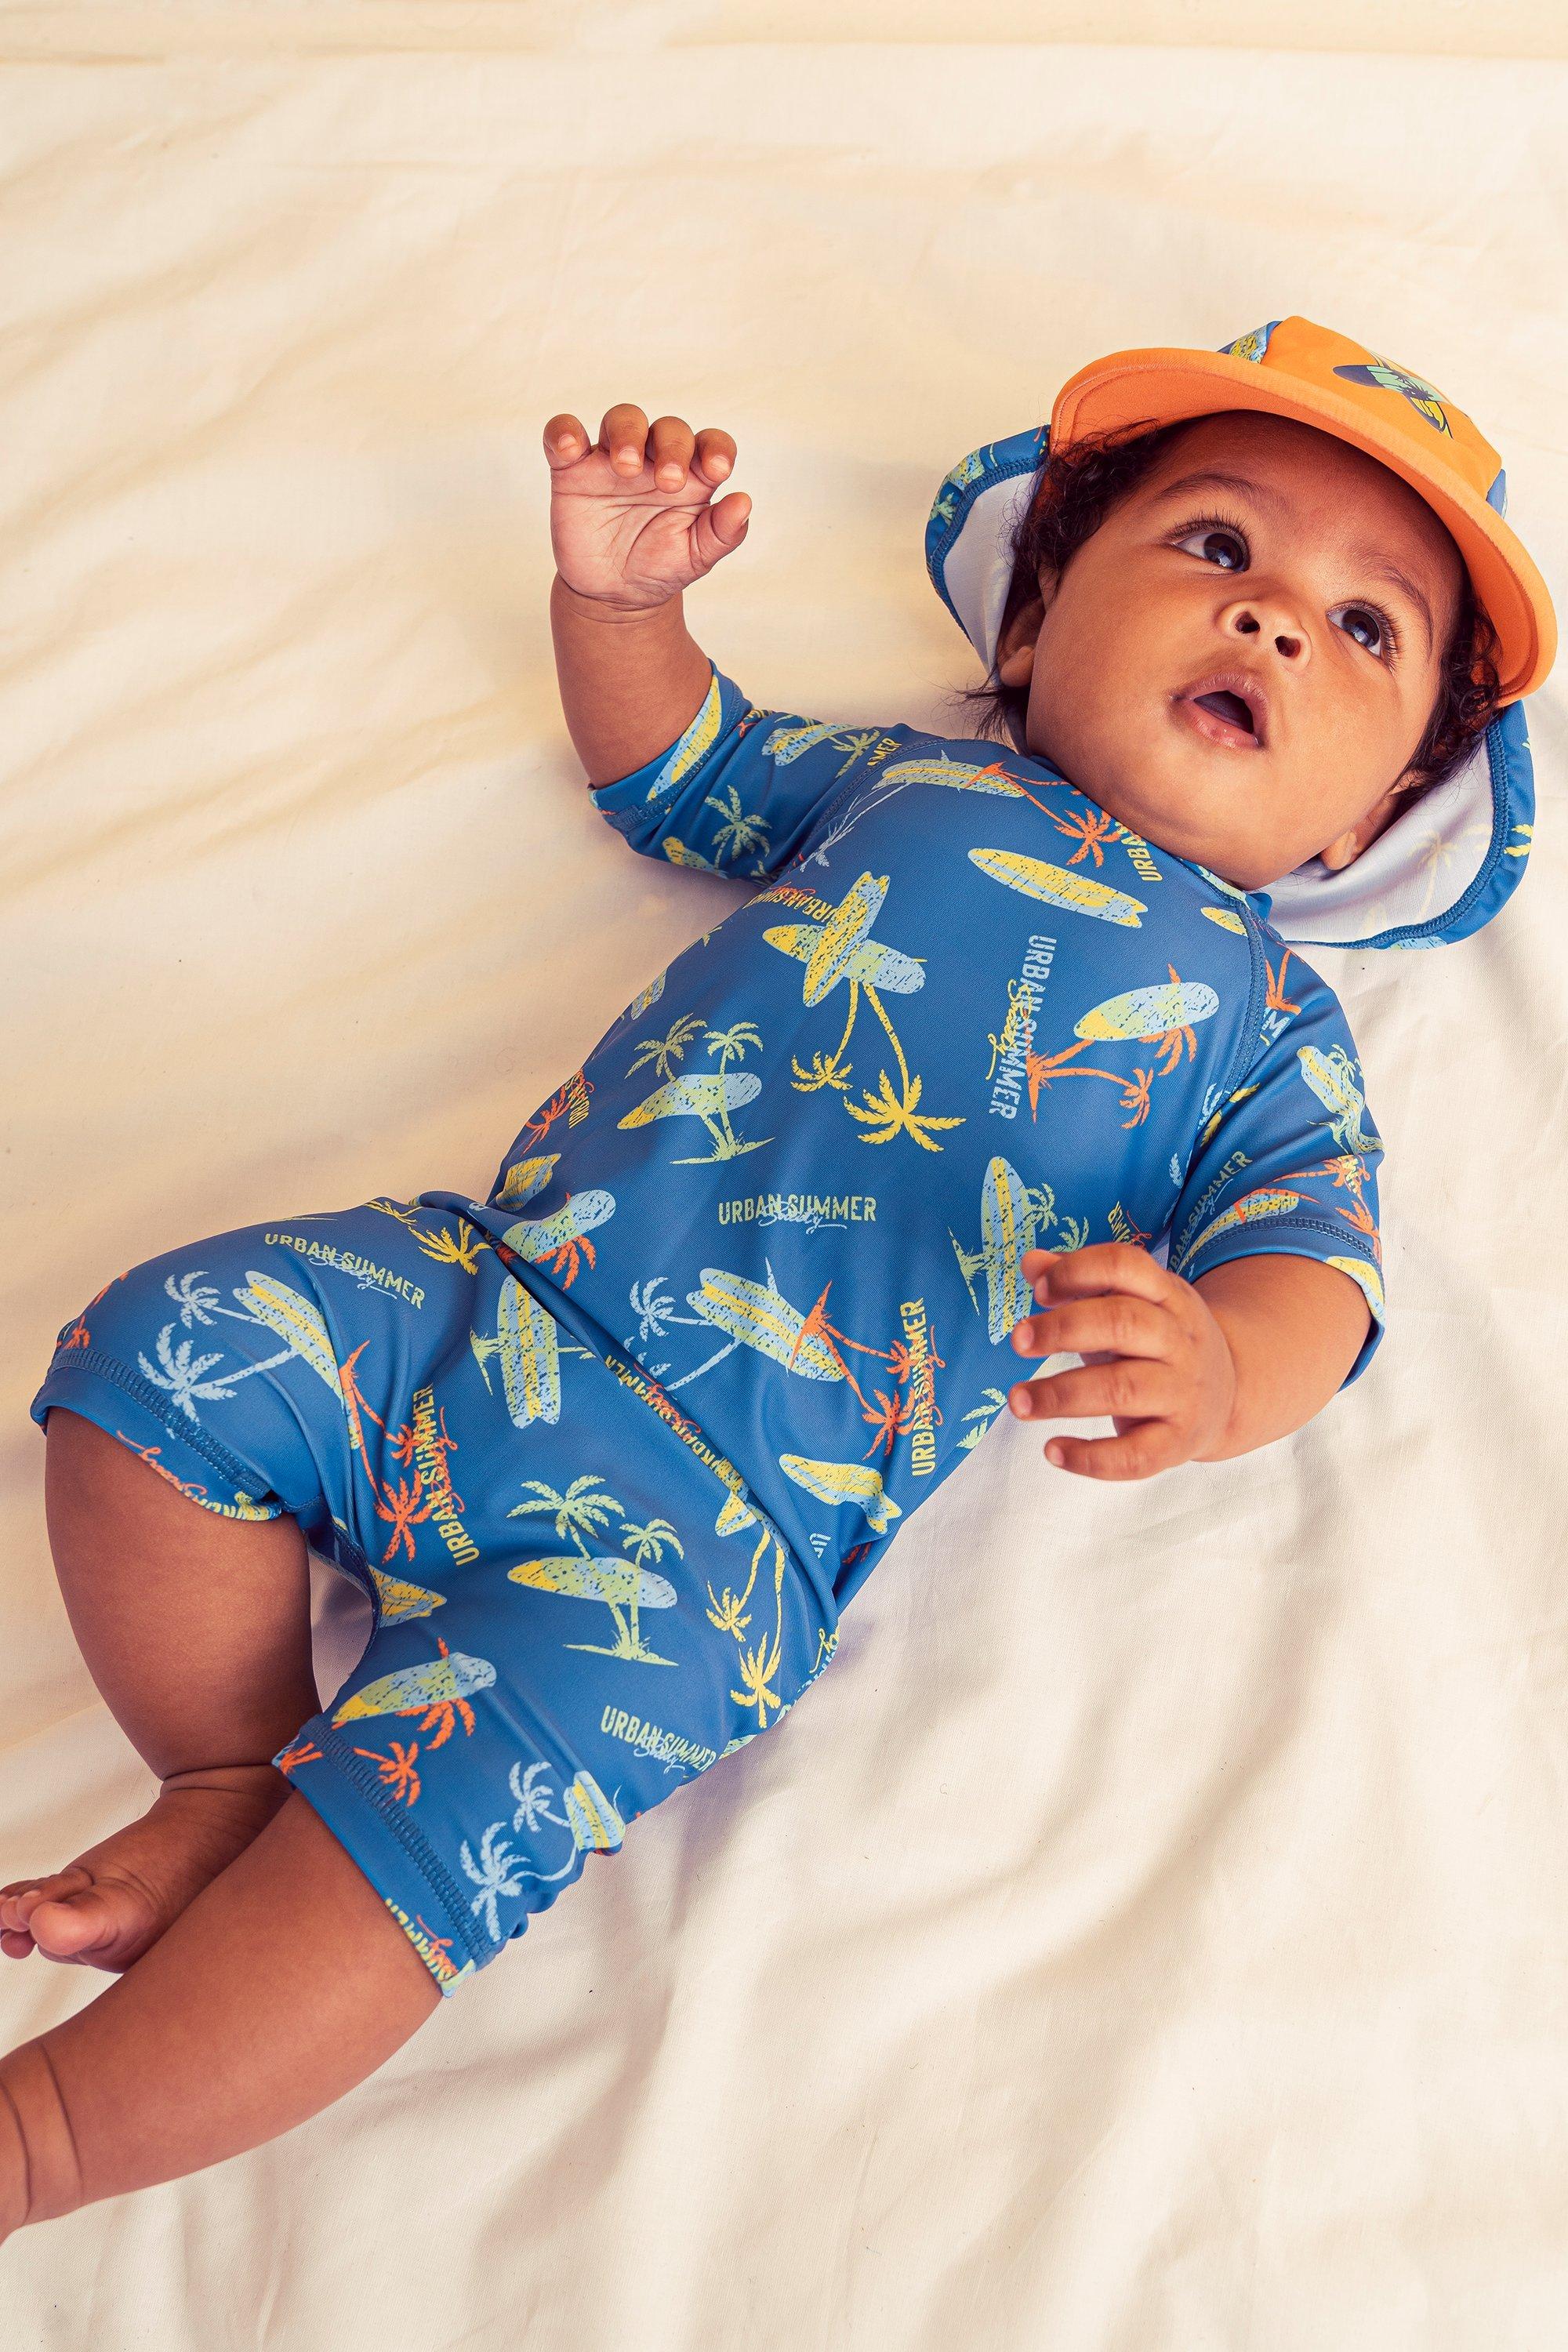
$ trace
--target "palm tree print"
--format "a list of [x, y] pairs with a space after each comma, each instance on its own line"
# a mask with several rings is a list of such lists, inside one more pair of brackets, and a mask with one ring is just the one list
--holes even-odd
[[651, 1037], [639, 1041], [639, 1049], [629, 1066], [627, 1076], [651, 1065], [659, 1078], [667, 1079], [673, 1075], [672, 1065], [680, 1062], [693, 1037], [702, 1032], [707, 1024], [700, 1014], [688, 1013], [679, 1016], [662, 1038]]
[[[668, 1277], [662, 1274], [650, 1276], [640, 1284], [635, 1281], [629, 1286], [630, 1304], [638, 1319], [637, 1334], [626, 1338], [623, 1343], [628, 1354], [634, 1356], [652, 1338], [662, 1339], [669, 1323], [697, 1326], [705, 1318], [677, 1314], [675, 1299], [663, 1294]], [[661, 1380], [670, 1368], [668, 1362], [646, 1367], [655, 1379]]]
[[[713, 840], [718, 857], [734, 859], [749, 849], [765, 853], [769, 829], [765, 822], [743, 810], [736, 786], [729, 784], [725, 799], [709, 794], [703, 804], [715, 810], [724, 821], [714, 829]], [[766, 870], [760, 861], [756, 871]]]
[[377, 1763], [379, 1777], [395, 1802], [405, 1802], [411, 1806], [417, 1801], [421, 1789], [420, 1778], [416, 1768], [419, 1748], [416, 1741], [405, 1745], [393, 1739], [390, 1757], [374, 1750], [355, 1746], [353, 1752]]
[[[1213, 988], [1203, 982], [1182, 982], [1174, 966], [1168, 962], [1169, 982], [1124, 992], [1092, 1008], [1074, 1024], [1078, 1043], [1048, 1056], [1028, 1052], [1026, 1060], [1032, 1117], [1037, 1114], [1038, 1090], [1061, 1076], [1105, 1079], [1121, 1089], [1121, 1106], [1133, 1113], [1121, 1126], [1129, 1129], [1144, 1121], [1151, 1108], [1151, 1086], [1156, 1075], [1169, 1075], [1182, 1059], [1184, 1045], [1189, 1060], [1195, 1059], [1194, 1023], [1211, 1018], [1219, 1009], [1219, 999]], [[1122, 1074], [1080, 1065], [1066, 1066], [1089, 1043], [1110, 1044], [1133, 1039], [1157, 1045], [1155, 1059], [1148, 1068], [1136, 1068], [1131, 1080]]]
[[510, 1825], [514, 1832], [525, 1828], [532, 1834], [541, 1820], [552, 1822], [562, 1827], [569, 1827], [566, 1817], [552, 1813], [549, 1809], [550, 1788], [547, 1781], [542, 1789], [534, 1786], [535, 1780], [548, 1772], [543, 1761], [535, 1760], [524, 1772], [521, 1762], [513, 1762], [509, 1777], [510, 1786], [519, 1804]]
[[477, 1225], [459, 1216], [456, 1234], [440, 1224], [432, 1232], [421, 1227], [414, 1210], [387, 1199], [376, 1199], [365, 1204], [395, 1219], [415, 1236], [423, 1254], [444, 1265], [456, 1266], [469, 1274], [477, 1273], [479, 1255], [491, 1246], [489, 1239]]
[[[719, 1058], [719, 1071], [692, 1073], [672, 1078], [621, 1118], [617, 1124], [621, 1129], [643, 1126], [654, 1119], [684, 1115], [700, 1118], [715, 1145], [710, 1153], [679, 1156], [670, 1164], [695, 1165], [728, 1160], [761, 1148], [773, 1139], [743, 1139], [736, 1136], [729, 1113], [754, 1100], [761, 1090], [761, 1079], [749, 1072], [728, 1073], [731, 1060], [739, 1061], [752, 1048], [761, 1049], [761, 1036], [753, 1023], [740, 1020], [726, 1030], [706, 1030], [708, 1052]], [[685, 1024], [678, 1023], [669, 1034], [673, 1039]], [[689, 1040], [689, 1031], [681, 1041], [681, 1050]]]
[[205, 1379], [222, 1360], [222, 1351], [195, 1356], [189, 1339], [171, 1347], [174, 1323], [163, 1327], [156, 1342], [157, 1367], [138, 1352], [142, 1371], [194, 1422], [201, 1421], [193, 1400], [227, 1402], [237, 1382], [298, 1357], [310, 1365], [343, 1403], [342, 1381], [321, 1312], [302, 1295], [268, 1275], [253, 1272], [232, 1293], [244, 1311], [218, 1307], [216, 1289], [197, 1288], [201, 1269], [178, 1277], [167, 1276], [163, 1288], [179, 1304], [181, 1323], [210, 1323], [219, 1316], [268, 1328], [285, 1341], [283, 1349], [261, 1360]]
[[253, 1372], [286, 1360], [292, 1350], [285, 1349], [263, 1362], [237, 1370], [215, 1381], [203, 1378], [223, 1360], [223, 1351], [193, 1355], [194, 1343], [187, 1339], [171, 1349], [173, 1325], [163, 1327], [155, 1344], [158, 1361], [156, 1367], [142, 1353], [137, 1357], [142, 1374], [170, 1395], [171, 1402], [193, 1422], [200, 1423], [195, 1402], [229, 1401], [233, 1393], [233, 1383]]
[[1068, 866], [1077, 865], [1090, 853], [1097, 867], [1103, 865], [1103, 844], [1113, 844], [1124, 837], [1126, 829], [1105, 811], [1094, 805], [1064, 817], [1052, 811], [1047, 811], [1052, 822], [1061, 833], [1078, 841], [1079, 845], [1067, 862]]
[[[726, 1586], [721, 1595], [714, 1595], [710, 1581], [708, 1586], [708, 1619], [718, 1630], [731, 1633], [736, 1641], [742, 1689], [731, 1689], [730, 1696], [738, 1705], [757, 1709], [758, 1729], [767, 1728], [769, 1706], [781, 1713], [784, 1706], [773, 1685], [782, 1658], [782, 1591], [786, 1559], [782, 1543], [772, 1529], [764, 1526], [753, 1549], [747, 1582], [739, 1595]], [[774, 1625], [771, 1638], [760, 1639], [748, 1650], [742, 1637], [752, 1622], [748, 1604], [755, 1584], [758, 1568], [771, 1540], [776, 1559], [773, 1581]]]
[[[809, 1007], [826, 1000], [841, 981], [848, 981], [848, 1009], [841, 1037], [828, 1056], [815, 1055], [810, 1070], [792, 1057], [794, 1090], [808, 1094], [830, 1086], [846, 1095], [844, 1108], [865, 1130], [860, 1139], [873, 1145], [886, 1144], [903, 1132], [925, 1151], [942, 1150], [931, 1132], [963, 1124], [963, 1117], [920, 1112], [924, 1079], [910, 1073], [899, 1036], [882, 1002], [882, 991], [909, 995], [925, 985], [921, 961], [871, 939], [870, 932], [888, 891], [888, 877], [864, 873], [837, 905], [807, 921], [769, 928], [763, 935], [768, 943], [805, 964], [802, 998]], [[889, 1037], [899, 1070], [899, 1092], [884, 1067], [874, 1089], [861, 1087], [861, 1107], [847, 1100], [849, 1066], [844, 1059], [863, 993]], [[808, 895], [782, 888], [766, 896], [800, 900]]]
[[564, 1495], [539, 1479], [523, 1482], [533, 1496], [508, 1512], [510, 1517], [544, 1510], [553, 1513], [555, 1533], [574, 1546], [570, 1556], [523, 1561], [507, 1572], [510, 1581], [563, 1597], [597, 1601], [609, 1608], [617, 1635], [612, 1645], [569, 1642], [562, 1646], [644, 1663], [674, 1665], [677, 1662], [650, 1649], [641, 1638], [640, 1612], [643, 1607], [674, 1608], [677, 1595], [668, 1580], [642, 1566], [646, 1559], [660, 1560], [667, 1547], [684, 1557], [678, 1536], [668, 1521], [656, 1518], [639, 1527], [626, 1520], [619, 1538], [630, 1559], [589, 1549], [588, 1537], [598, 1537], [616, 1517], [625, 1520], [624, 1507], [595, 1474], [574, 1478]]
[[1006, 1403], [1005, 1392], [994, 1386], [987, 1386], [983, 1391], [983, 1402], [962, 1415], [963, 1422], [973, 1422], [978, 1424], [957, 1441], [959, 1450], [972, 1451], [987, 1433], [1005, 1409]]
[[484, 1831], [477, 1860], [466, 1840], [461, 1844], [458, 1856], [464, 1872], [480, 1889], [470, 1904], [470, 1912], [482, 1916], [492, 1942], [501, 1941], [498, 1907], [499, 1897], [520, 1897], [527, 1891], [517, 1874], [521, 1871], [522, 1877], [537, 1876], [514, 1860], [509, 1842], [500, 1835], [504, 1823], [498, 1820]]
[[530, 1766], [524, 1782], [519, 1783], [519, 1766], [514, 1763], [509, 1780], [520, 1804], [511, 1824], [513, 1833], [526, 1825], [531, 1832], [540, 1818], [568, 1829], [572, 1848], [560, 1869], [547, 1874], [531, 1868], [514, 1855], [509, 1840], [502, 1836], [504, 1816], [491, 1823], [482, 1833], [477, 1856], [465, 1840], [458, 1850], [462, 1869], [479, 1890], [469, 1906], [475, 1916], [482, 1916], [492, 1942], [501, 1941], [498, 1901], [521, 1898], [526, 1892], [524, 1880], [547, 1885], [568, 1875], [580, 1852], [615, 1852], [623, 1843], [626, 1824], [615, 1801], [607, 1798], [592, 1775], [584, 1769], [563, 1792], [565, 1818], [548, 1811], [549, 1788], [535, 1792], [531, 1782], [547, 1769], [538, 1762]]

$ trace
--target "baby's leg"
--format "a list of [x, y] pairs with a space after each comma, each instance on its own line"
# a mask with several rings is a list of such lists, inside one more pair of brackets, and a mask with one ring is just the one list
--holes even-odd
[[195, 1503], [108, 1433], [78, 1413], [56, 1406], [47, 1421], [46, 1500], [51, 1547], [70, 1624], [94, 1680], [118, 1721], [164, 1788], [148, 1812], [61, 1871], [0, 1889], [0, 1949], [16, 1958], [33, 1952], [114, 1969], [126, 1969], [213, 1876], [258, 1832], [288, 1797], [288, 1782], [268, 1762], [320, 1706], [310, 1663], [309, 1567], [305, 1541], [294, 1518], [226, 1519]]
[[440, 2001], [437, 1985], [397, 1922], [350, 1855], [301, 1797], [294, 1793], [247, 1847], [201, 1891], [153, 1947], [88, 2009], [0, 2061], [0, 2240], [21, 2224], [206, 2167], [285, 2132], [348, 2091], [393, 2054]]

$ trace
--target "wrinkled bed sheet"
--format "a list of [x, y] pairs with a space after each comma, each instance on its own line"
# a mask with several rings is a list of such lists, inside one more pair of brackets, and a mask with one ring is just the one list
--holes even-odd
[[[1273, 49], [1225, 47], [1228, 11], [1171, 11], [1204, 47], [1152, 47], [1159, 11], [1112, 7], [1095, 47], [1089, 11], [957, 6], [804, 12], [687, 7], [217, 5], [1, 8], [4, 657], [5, 1528], [0, 1560], [0, 1878], [65, 1859], [149, 1801], [153, 1787], [87, 1678], [48, 1570], [32, 1395], [58, 1327], [119, 1270], [185, 1240], [259, 1218], [489, 1181], [500, 1148], [643, 982], [737, 899], [732, 885], [633, 859], [590, 812], [553, 691], [543, 421], [626, 398], [734, 431], [755, 517], [745, 550], [688, 602], [693, 629], [756, 699], [824, 717], [963, 726], [945, 697], [977, 673], [923, 576], [920, 534], [939, 477], [977, 442], [1037, 421], [1084, 359], [1130, 342], [1215, 343], [1293, 310], [1362, 335], [1448, 389], [1503, 449], [1513, 517], [1564, 602], [1568, 67], [1546, 8], [1486, 11], [1489, 58], [1461, 56], [1474, 9], [1276, 9]], [[283, 2140], [206, 2173], [24, 2235], [0, 2257], [8, 2346], [191, 2352], [517, 2347], [1121, 2352], [1538, 2352], [1568, 2330], [1568, 1578], [1564, 1445], [1565, 685], [1534, 705], [1541, 823], [1526, 884], [1491, 932], [1426, 957], [1320, 954], [1363, 1045], [1385, 1162], [1391, 1335], [1372, 1373], [1296, 1437], [1237, 1462], [1104, 1487], [1053, 1471], [1007, 1422], [914, 1520], [848, 1613], [835, 1666], [782, 1727], [678, 1795], [357, 2094]], [[10, 2043], [68, 2014], [99, 1979], [0, 1962], [0, 2025]], [[321, 1680], [330, 1694], [367, 1631], [349, 1587], [321, 1571]]]

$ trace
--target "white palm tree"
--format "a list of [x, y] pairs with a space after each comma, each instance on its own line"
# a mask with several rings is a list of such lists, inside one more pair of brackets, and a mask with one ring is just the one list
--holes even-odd
[[210, 1382], [202, 1377], [222, 1361], [222, 1351], [193, 1358], [191, 1340], [183, 1340], [175, 1350], [170, 1345], [174, 1324], [163, 1328], [156, 1344], [161, 1370], [139, 1352], [138, 1360], [142, 1371], [155, 1385], [170, 1393], [173, 1402], [195, 1423], [201, 1419], [192, 1400], [227, 1401], [232, 1391], [226, 1383], [237, 1375], [222, 1375]]
[[[638, 1340], [644, 1343], [651, 1337], [662, 1339], [667, 1322], [693, 1323], [700, 1319], [676, 1314], [674, 1298], [661, 1296], [660, 1287], [668, 1278], [661, 1274], [650, 1276], [640, 1286], [635, 1282], [630, 1286], [630, 1302], [639, 1319]], [[628, 1339], [628, 1347], [635, 1343]]]
[[542, 1761], [536, 1761], [528, 1767], [526, 1774], [520, 1780], [522, 1768], [520, 1762], [513, 1764], [509, 1778], [513, 1795], [518, 1799], [518, 1809], [510, 1824], [514, 1832], [525, 1827], [532, 1833], [541, 1820], [569, 1827], [566, 1817], [550, 1811], [548, 1805], [549, 1789], [534, 1789], [534, 1777], [546, 1772], [548, 1767]]
[[170, 1392], [173, 1401], [194, 1423], [201, 1419], [192, 1400], [230, 1401], [234, 1383], [288, 1360], [294, 1351], [288, 1348], [261, 1361], [226, 1371], [207, 1381], [203, 1376], [222, 1360], [221, 1351], [192, 1358], [192, 1340], [183, 1340], [175, 1349], [170, 1344], [174, 1324], [163, 1327], [156, 1344], [161, 1371], [139, 1351], [137, 1359], [142, 1371], [156, 1386]]
[[488, 1932], [495, 1943], [501, 1940], [497, 1906], [500, 1895], [519, 1896], [526, 1890], [512, 1873], [521, 1866], [512, 1857], [509, 1842], [498, 1836], [505, 1823], [500, 1819], [484, 1831], [477, 1865], [466, 1839], [461, 1844], [459, 1857], [464, 1871], [480, 1890], [469, 1906], [474, 1914], [483, 1913]]
[[164, 1280], [164, 1290], [180, 1309], [180, 1320], [188, 1329], [194, 1321], [205, 1326], [219, 1316], [253, 1322], [255, 1317], [217, 1305], [218, 1295], [216, 1288], [204, 1286], [205, 1269], [188, 1270], [178, 1277], [171, 1276]]
[[193, 1322], [205, 1325], [213, 1320], [219, 1294], [215, 1286], [197, 1287], [205, 1270], [194, 1270], [186, 1273], [177, 1278], [172, 1276], [165, 1279], [164, 1289], [179, 1308], [181, 1321], [188, 1329]]

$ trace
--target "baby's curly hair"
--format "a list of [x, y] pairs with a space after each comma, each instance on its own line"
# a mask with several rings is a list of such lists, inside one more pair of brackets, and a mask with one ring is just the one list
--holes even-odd
[[[1037, 488], [1011, 535], [1012, 574], [1001, 628], [1037, 590], [1037, 572], [1047, 565], [1059, 575], [1071, 557], [1136, 488], [1172, 444], [1196, 418], [1151, 429], [1149, 421], [1080, 440], [1061, 452], [1050, 451], [1037, 476]], [[1424, 796], [1460, 767], [1500, 707], [1497, 635], [1474, 593], [1467, 569], [1442, 662], [1441, 680], [1428, 725], [1409, 766], [1415, 780], [1404, 789], [1402, 806]], [[1029, 689], [989, 681], [977, 688], [956, 689], [953, 698], [975, 720], [974, 734], [1002, 742], [1023, 740]]]

